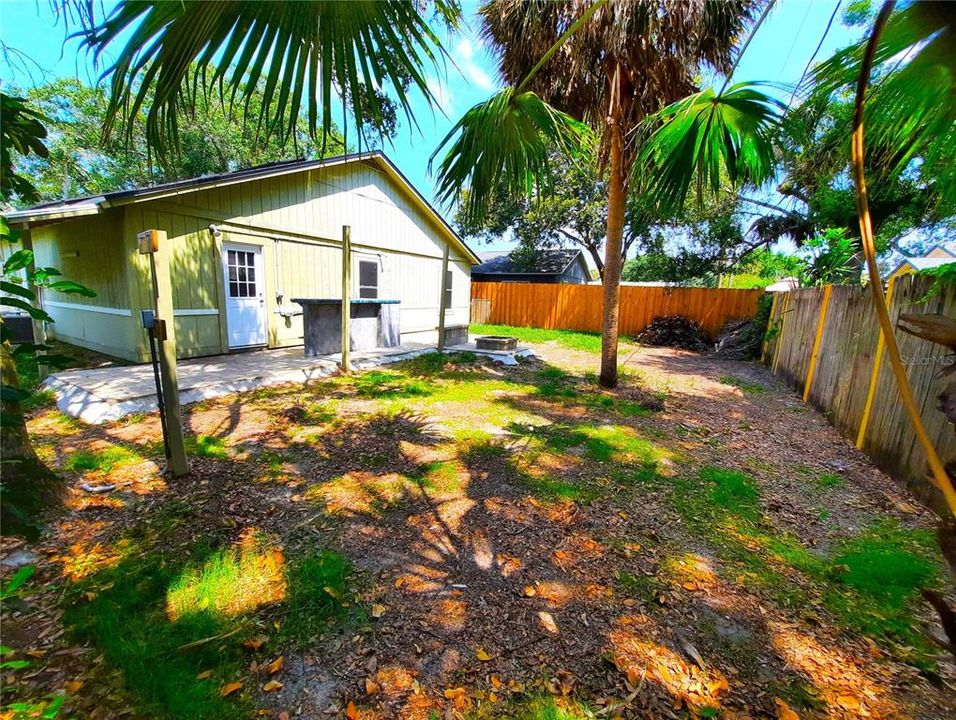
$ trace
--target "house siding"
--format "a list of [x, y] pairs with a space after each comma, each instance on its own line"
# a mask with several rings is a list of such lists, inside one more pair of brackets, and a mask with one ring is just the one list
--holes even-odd
[[142, 330], [131, 306], [128, 272], [121, 245], [123, 221], [123, 209], [112, 209], [101, 215], [80, 218], [30, 229], [37, 267], [55, 267], [68, 279], [81, 283], [97, 293], [91, 298], [45, 290], [42, 299], [43, 307], [55, 321], [47, 327], [48, 337], [97, 351], [131, 360], [142, 359], [136, 349]]
[[[222, 243], [244, 243], [261, 246], [265, 281], [265, 307], [268, 347], [301, 345], [303, 337], [301, 307], [291, 302], [293, 297], [339, 297], [341, 293], [341, 226], [351, 225], [354, 276], [359, 258], [376, 258], [380, 264], [380, 297], [401, 300], [401, 329], [405, 340], [437, 328], [441, 286], [441, 265], [448, 232], [426, 215], [387, 174], [369, 164], [358, 162], [177, 194], [159, 199], [138, 201], [88, 217], [68, 220], [33, 230], [39, 259], [99, 292], [93, 300], [69, 298], [69, 302], [100, 306], [111, 313], [62, 306], [49, 308], [55, 318], [64, 320], [54, 334], [60, 339], [135, 361], [147, 361], [148, 347], [139, 312], [153, 306], [148, 257], [137, 253], [135, 234], [148, 227], [164, 230], [172, 247], [171, 267], [177, 348], [180, 358], [228, 352], [222, 261]], [[453, 277], [452, 304], [445, 318], [448, 324], [468, 324], [471, 261], [453, 244], [448, 262]], [[209, 231], [210, 223], [222, 229], [217, 238]], [[80, 256], [66, 256], [75, 245]]]

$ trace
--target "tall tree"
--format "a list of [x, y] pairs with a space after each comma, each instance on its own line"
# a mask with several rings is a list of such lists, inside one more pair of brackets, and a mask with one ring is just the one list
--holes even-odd
[[[490, 0], [480, 8], [483, 35], [499, 55], [503, 78], [514, 86], [474, 109], [452, 131], [458, 134], [441, 165], [440, 190], [450, 196], [460, 186], [469, 184], [476, 214], [486, 207], [490, 191], [489, 178], [507, 176], [512, 191], [529, 191], [530, 177], [547, 172], [550, 166], [539, 150], [545, 139], [556, 139], [566, 148], [582, 133], [571, 121], [583, 122], [598, 134], [598, 154], [607, 183], [607, 214], [605, 230], [604, 295], [601, 384], [610, 387], [616, 386], [620, 283], [629, 180], [644, 139], [643, 123], [648, 115], [692, 92], [704, 64], [726, 72], [732, 62], [734, 44], [760, 4], [759, 0], [696, 2], [657, 0], [609, 0], [595, 3], [506, 0]], [[497, 142], [503, 145], [487, 158], [487, 148]], [[500, 132], [495, 138], [490, 131], [496, 126]]]
[[[778, 150], [782, 180], [776, 188], [789, 207], [776, 206], [754, 223], [754, 235], [769, 243], [785, 237], [800, 245], [830, 229], [842, 229], [850, 240], [858, 276], [863, 260], [854, 189], [849, 182], [849, 135], [853, 111], [852, 103], [844, 87], [835, 96], [812, 88], [806, 100], [789, 113], [781, 127]], [[908, 230], [942, 222], [954, 211], [941, 192], [945, 185], [941, 176], [951, 171], [942, 163], [911, 162], [901, 167], [893, 159], [902, 152], [900, 148], [880, 143], [877, 136], [866, 158], [867, 174], [875, 180], [870, 196], [870, 207], [874, 230], [880, 249], [893, 247]], [[933, 146], [949, 145], [954, 139], [944, 134], [932, 139]]]
[[[80, 195], [95, 195], [116, 190], [236, 170], [283, 159], [339, 154], [344, 150], [342, 135], [333, 127], [324, 146], [308, 136], [305, 120], [286, 144], [276, 136], [259, 133], [254, 125], [244, 123], [241, 112], [231, 112], [216, 96], [200, 94], [191, 108], [180, 108], [178, 149], [162, 157], [150, 152], [145, 129], [146, 111], [123, 121], [131, 126], [125, 137], [114, 134], [104, 139], [102, 131], [109, 113], [109, 97], [103, 86], [89, 87], [77, 79], [62, 78], [30, 89], [26, 96], [30, 105], [46, 116], [49, 134], [46, 155], [18, 155], [15, 163], [20, 172], [31, 177], [41, 199], [45, 201]], [[258, 113], [262, 100], [261, 86], [249, 101], [252, 111]]]
[[[476, 217], [467, 213], [468, 191], [463, 191], [455, 221], [461, 234], [480, 240], [495, 241], [505, 236], [512, 237], [523, 251], [552, 247], [579, 246], [589, 254], [600, 279], [604, 278], [604, 249], [607, 219], [607, 188], [595, 153], [585, 150], [575, 161], [552, 152], [553, 181], [549, 191], [539, 196], [511, 197], [505, 184], [499, 183], [494, 201], [486, 214]], [[641, 255], [661, 250], [660, 257], [664, 258], [663, 246], [665, 239], [679, 244], [687, 250], [676, 255], [694, 262], [671, 264], [680, 277], [665, 277], [649, 279], [686, 279], [703, 274], [691, 271], [690, 263], [699, 269], [706, 267], [719, 274], [721, 264], [729, 266], [751, 246], [744, 246], [735, 194], [724, 192], [715, 196], [708, 195], [701, 207], [687, 208], [680, 212], [661, 206], [635, 182], [630, 184], [627, 201], [621, 251], [623, 261], [632, 249]], [[629, 280], [646, 278], [625, 277]]]

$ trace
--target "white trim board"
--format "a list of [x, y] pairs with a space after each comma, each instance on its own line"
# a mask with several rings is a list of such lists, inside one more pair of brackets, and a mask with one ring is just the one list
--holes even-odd
[[197, 316], [215, 316], [219, 315], [219, 310], [215, 308], [205, 308], [191, 309], [188, 308], [184, 309], [174, 309], [174, 317]]
[[132, 317], [132, 311], [127, 308], [112, 308], [103, 306], [91, 305], [49, 300], [43, 300], [41, 304], [51, 307], [75, 310], [104, 314]]
[[[132, 311], [127, 308], [113, 308], [102, 306], [65, 302], [61, 301], [45, 300], [43, 304], [50, 307], [91, 312], [95, 313], [113, 315], [128, 317], [132, 317]], [[219, 310], [215, 308], [183, 308], [185, 309], [174, 309], [174, 317], [201, 316], [215, 316], [219, 315]]]

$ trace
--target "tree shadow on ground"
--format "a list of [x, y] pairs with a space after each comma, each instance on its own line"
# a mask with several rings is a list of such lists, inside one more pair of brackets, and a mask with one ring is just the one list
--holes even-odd
[[[749, 592], [683, 528], [659, 483], [668, 460], [649, 431], [656, 419], [619, 412], [615, 394], [610, 409], [563, 391], [584, 382], [546, 364], [514, 372], [468, 368], [397, 370], [363, 383], [333, 384], [259, 395], [254, 410], [269, 414], [269, 422], [244, 435], [227, 457], [193, 457], [193, 472], [123, 508], [85, 509], [89, 527], [82, 547], [99, 554], [68, 567], [89, 570], [70, 582], [79, 636], [96, 643], [111, 664], [128, 674], [145, 665], [145, 656], [108, 645], [125, 623], [170, 636], [153, 653], [164, 662], [185, 664], [166, 673], [177, 682], [199, 684], [203, 696], [235, 712], [234, 699], [215, 699], [228, 677], [242, 677], [249, 701], [279, 710], [293, 704], [317, 715], [328, 709], [305, 691], [295, 695], [252, 693], [265, 675], [238, 671], [250, 658], [241, 641], [263, 634], [270, 638], [254, 660], [271, 661], [280, 651], [341, 673], [335, 702], [350, 700], [382, 715], [424, 715], [448, 706], [464, 711], [480, 702], [495, 714], [486, 693], [568, 692], [582, 698], [630, 698], [629, 713], [641, 715], [680, 705], [733, 708], [763, 716], [775, 713], [774, 693], [813, 714], [850, 684], [825, 687], [812, 658], [825, 658], [830, 665], [861, 666], [855, 648], [803, 626]], [[201, 587], [211, 568], [229, 568], [224, 556], [239, 552], [249, 531], [282, 548], [286, 598], [262, 590], [242, 595], [274, 599], [237, 614], [212, 613], [214, 592], [185, 595], [210, 598], [176, 643], [168, 602], [172, 588]], [[341, 596], [353, 589], [372, 613], [342, 636], [322, 625], [284, 637], [291, 607], [338, 599], [326, 589], [337, 587], [306, 561], [329, 549], [355, 564]], [[478, 392], [491, 387], [495, 394], [486, 407], [519, 410], [522, 420], [506, 424], [500, 435], [450, 434], [422, 409], [437, 398], [445, 405], [474, 403], [473, 396], [445, 383], [466, 376]], [[130, 689], [145, 709], [175, 701], [146, 683]], [[228, 401], [239, 413], [225, 441], [247, 420], [246, 399]], [[879, 698], [892, 680], [869, 679]], [[212, 693], [197, 676], [212, 668]], [[116, 440], [114, 427], [87, 436]], [[199, 662], [209, 652], [219, 658], [216, 669]], [[320, 675], [312, 674], [292, 688], [318, 684]], [[211, 637], [209, 641], [181, 654], [181, 645]], [[357, 403], [347, 407], [323, 404], [331, 398]], [[260, 572], [272, 555], [248, 566]]]

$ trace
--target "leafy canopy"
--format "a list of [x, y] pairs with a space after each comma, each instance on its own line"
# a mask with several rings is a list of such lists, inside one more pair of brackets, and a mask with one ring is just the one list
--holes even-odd
[[[420, 3], [317, 0], [310, 2], [263, 2], [259, 0], [135, 0], [121, 0], [103, 21], [87, 20], [81, 33], [98, 61], [111, 52], [118, 58], [103, 73], [111, 82], [111, 99], [103, 131], [108, 135], [118, 120], [145, 110], [145, 134], [150, 147], [163, 156], [175, 148], [181, 133], [182, 110], [206, 92], [242, 108], [245, 119], [254, 121], [259, 130], [287, 142], [300, 124], [300, 108], [305, 107], [305, 123], [309, 137], [327, 139], [333, 127], [333, 108], [340, 104], [355, 128], [382, 131], [389, 125], [390, 95], [411, 119], [410, 90], [417, 90], [429, 101], [435, 100], [426, 82], [425, 67], [437, 67], [445, 52]], [[462, 15], [457, 0], [431, 0], [436, 15], [448, 25], [456, 27]], [[257, 108], [252, 99], [261, 91], [262, 101]]]
[[732, 86], [717, 95], [711, 88], [697, 93], [666, 107], [648, 119], [647, 125], [657, 126], [645, 145], [635, 169], [642, 176], [650, 179], [648, 190], [661, 204], [677, 209], [682, 207], [692, 182], [696, 179], [698, 202], [702, 201], [704, 189], [715, 195], [726, 177], [735, 188], [744, 185], [759, 186], [773, 177], [776, 167], [774, 148], [775, 134], [782, 118], [783, 104], [761, 90], [761, 83], [740, 83]]
[[476, 222], [489, 212], [499, 183], [511, 197], [541, 195], [549, 190], [552, 171], [550, 153], [554, 150], [567, 155], [575, 155], [579, 147], [590, 142], [590, 132], [586, 125], [553, 108], [531, 91], [520, 92], [506, 87], [486, 101], [473, 106], [453, 127], [438, 146], [430, 161], [448, 145], [448, 151], [439, 164], [437, 194], [443, 201], [449, 202], [459, 197], [460, 189], [467, 187], [470, 193], [463, 195], [459, 215], [465, 222]]
[[[57, 200], [65, 196], [92, 195], [192, 177], [226, 172], [293, 157], [318, 157], [324, 149], [327, 154], [340, 154], [344, 148], [344, 140], [334, 127], [323, 147], [300, 128], [288, 144], [284, 146], [276, 136], [260, 137], [254, 128], [243, 122], [240, 114], [230, 112], [215, 96], [199, 95], [193, 108], [181, 108], [179, 144], [175, 152], [160, 158], [149, 152], [145, 128], [146, 111], [128, 119], [129, 133], [127, 138], [101, 136], [108, 113], [109, 99], [104, 88], [88, 86], [76, 79], [62, 78], [30, 89], [27, 100], [47, 118], [50, 134], [47, 140], [47, 153], [42, 156], [15, 154], [15, 165], [19, 172], [32, 178], [42, 201]], [[259, 91], [249, 101], [257, 111], [263, 100]]]

